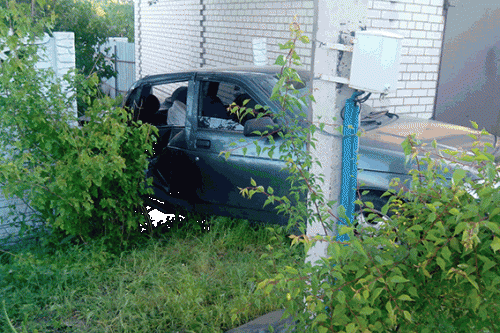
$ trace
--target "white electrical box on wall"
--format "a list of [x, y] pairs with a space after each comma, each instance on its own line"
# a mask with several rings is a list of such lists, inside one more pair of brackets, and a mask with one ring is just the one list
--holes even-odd
[[353, 54], [349, 84], [350, 87], [356, 89], [374, 93], [387, 93], [396, 91], [401, 57], [401, 48], [403, 36], [384, 31], [356, 31], [356, 38], [353, 49]]

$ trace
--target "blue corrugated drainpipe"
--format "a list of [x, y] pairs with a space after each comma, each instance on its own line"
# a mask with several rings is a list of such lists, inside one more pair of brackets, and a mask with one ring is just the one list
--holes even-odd
[[[356, 197], [357, 183], [357, 166], [358, 144], [358, 138], [357, 134], [359, 123], [359, 112], [360, 108], [357, 104], [356, 98], [365, 92], [356, 91], [346, 102], [345, 106], [343, 126], [343, 140], [342, 163], [341, 196], [340, 205], [344, 207], [347, 219], [341, 217], [338, 223], [339, 230], [342, 224], [348, 226], [352, 223]], [[337, 231], [337, 241], [349, 241], [349, 236], [346, 234], [340, 235]]]

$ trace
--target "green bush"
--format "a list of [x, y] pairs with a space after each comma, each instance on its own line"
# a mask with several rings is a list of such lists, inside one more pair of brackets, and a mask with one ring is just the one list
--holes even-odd
[[[124, 240], [132, 231], [137, 229], [141, 216], [135, 212], [142, 206], [141, 195], [146, 194], [145, 173], [156, 129], [150, 125], [133, 123], [128, 112], [116, 105], [115, 100], [100, 96], [97, 75], [86, 78], [79, 74], [71, 73], [59, 80], [50, 72], [36, 69], [37, 55], [34, 42], [47, 25], [44, 20], [35, 21], [24, 15], [22, 6], [11, 1], [9, 9], [3, 8], [0, 23], [1, 36], [10, 50], [0, 69], [0, 145], [2, 149], [0, 157], [0, 183], [5, 194], [27, 199], [38, 218], [56, 230], [84, 238], [106, 234]], [[75, 108], [76, 90], [88, 106], [85, 116], [90, 120], [82, 126], [78, 125]]]
[[[290, 116], [294, 109], [300, 108], [307, 96], [297, 96], [293, 83], [301, 80], [291, 65], [298, 64], [298, 57], [295, 52], [295, 42], [303, 39], [299, 26], [292, 24], [293, 39], [280, 47], [288, 51], [287, 56], [278, 58], [277, 62], [283, 69], [273, 95], [282, 105], [281, 118], [286, 127], [279, 133], [287, 144], [280, 146], [280, 157], [288, 163], [287, 167], [293, 186], [288, 197], [275, 197], [271, 188], [266, 189], [253, 182], [241, 192], [246, 196], [265, 194], [270, 202], [280, 202], [279, 209], [290, 213], [291, 223], [316, 220], [326, 228], [335, 228], [338, 234], [349, 234], [349, 242], [339, 242], [334, 238], [319, 236], [311, 239], [306, 236], [291, 236], [294, 244], [304, 244], [306, 251], [317, 241], [329, 242], [328, 256], [316, 267], [308, 263], [294, 267], [288, 266], [273, 278], [262, 281], [257, 288], [264, 297], [276, 292], [285, 293], [284, 305], [287, 313], [297, 321], [296, 332], [495, 332], [500, 331], [500, 269], [496, 252], [500, 249], [500, 193], [496, 187], [500, 182], [500, 169], [489, 152], [490, 147], [481, 144], [479, 131], [473, 137], [479, 141], [471, 152], [441, 151], [421, 145], [410, 135], [402, 145], [409, 160], [413, 159], [417, 168], [411, 171], [411, 182], [402, 184], [397, 180], [393, 181], [395, 188], [402, 188], [398, 193], [391, 191], [385, 194], [390, 200], [383, 210], [384, 215], [391, 209], [391, 218], [380, 231], [341, 226], [337, 229], [335, 223], [342, 212], [335, 213], [318, 186], [323, 178], [310, 173], [311, 166], [317, 162], [303, 147], [307, 143], [314, 149], [314, 132], [324, 127], [304, 123], [303, 118]], [[307, 203], [291, 205], [300, 195], [308, 195]], [[244, 313], [245, 309], [235, 309], [234, 314]], [[452, 174], [451, 180], [446, 178], [445, 174]], [[366, 203], [367, 210], [374, 205]]]
[[134, 41], [134, 27], [133, 4], [106, 0], [97, 1], [81, 0], [57, 0], [52, 3], [52, 8], [46, 8], [46, 13], [55, 12], [54, 25], [54, 31], [71, 31], [75, 33], [76, 68], [83, 74], [88, 75], [96, 72], [100, 79], [114, 77], [116, 74], [112, 66], [108, 63], [99, 49], [106, 41], [108, 37], [127, 37], [130, 41]]
[[109, 37], [127, 37], [130, 43], [134, 41], [134, 13], [133, 2], [117, 0], [9, 0], [0, 3], [0, 10], [20, 10], [25, 17], [36, 21], [51, 20], [51, 25], [44, 27], [45, 32], [60, 31], [67, 31], [74, 32], [75, 36], [76, 68], [86, 76], [96, 73], [102, 79], [116, 76], [113, 66], [109, 64], [99, 50]]

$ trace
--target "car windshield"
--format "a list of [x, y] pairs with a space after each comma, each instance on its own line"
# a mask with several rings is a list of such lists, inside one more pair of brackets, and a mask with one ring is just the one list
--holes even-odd
[[[360, 126], [363, 130], [368, 131], [375, 129], [383, 125], [387, 125], [388, 123], [398, 119], [400, 117], [393, 113], [386, 111], [378, 111], [365, 104], [361, 104], [360, 115]], [[304, 71], [300, 71], [299, 74], [305, 84], [302, 84], [297, 82], [293, 83], [295, 88], [298, 92], [297, 96], [307, 96], [311, 91], [311, 77], [309, 73]], [[270, 96], [273, 88], [278, 81], [277, 75], [266, 75], [264, 79], [260, 77], [256, 80]], [[308, 112], [308, 107], [304, 104], [301, 111]], [[294, 107], [295, 113], [298, 114], [299, 110]], [[343, 117], [344, 108], [341, 113], [342, 119]]]
[[[261, 77], [254, 78], [254, 81], [263, 88], [264, 92], [269, 96], [266, 97], [270, 98], [272, 91], [274, 87], [278, 81], [277, 75], [270, 75], [272, 74]], [[307, 72], [299, 72], [299, 74], [302, 79], [304, 83], [296, 82], [291, 82], [295, 89], [297, 93], [295, 96], [301, 97], [302, 96], [307, 96], [310, 92], [310, 78]], [[307, 106], [304, 102], [300, 111], [306, 112], [307, 114], [308, 110]], [[296, 114], [300, 113], [298, 108], [293, 108]], [[274, 101], [275, 105], [279, 108], [278, 102]]]

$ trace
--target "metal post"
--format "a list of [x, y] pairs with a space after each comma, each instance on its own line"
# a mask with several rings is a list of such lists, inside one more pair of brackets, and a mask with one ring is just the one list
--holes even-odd
[[114, 45], [114, 62], [115, 68], [114, 68], [116, 76], [115, 77], [115, 89], [114, 96], [115, 98], [118, 94], [119, 89], [118, 88], [118, 74], [119, 76], [118, 69], [118, 57], [117, 52], [118, 54], [117, 47], [117, 43], [115, 40]]

